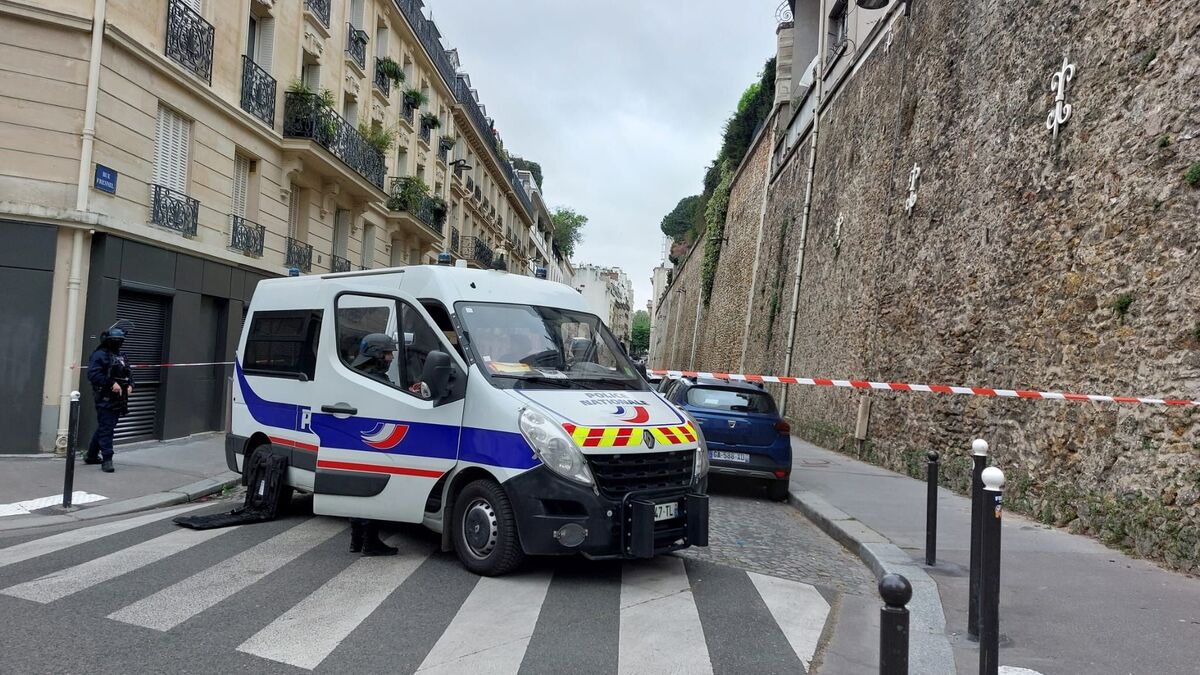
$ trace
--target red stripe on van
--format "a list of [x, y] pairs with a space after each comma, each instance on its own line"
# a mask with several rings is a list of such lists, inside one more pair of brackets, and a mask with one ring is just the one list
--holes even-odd
[[304, 450], [311, 452], [318, 452], [318, 446], [288, 439], [277, 437], [269, 437], [270, 441], [275, 444]]
[[317, 467], [338, 470], [355, 471], [424, 477], [433, 478], [440, 478], [444, 472], [432, 470], [390, 466], [326, 460], [318, 460]]

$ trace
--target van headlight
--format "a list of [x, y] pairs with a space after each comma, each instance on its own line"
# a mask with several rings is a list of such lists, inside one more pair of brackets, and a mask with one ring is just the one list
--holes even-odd
[[709, 470], [709, 466], [707, 444], [700, 425], [696, 419], [685, 410], [678, 409], [681, 414], [690, 422], [692, 427], [696, 434], [697, 440], [697, 446], [694, 467], [694, 473], [695, 481], [698, 482], [704, 478]]
[[547, 468], [565, 478], [590, 486], [595, 483], [586, 459], [573, 440], [562, 427], [540, 413], [528, 408], [522, 408], [519, 418], [519, 428], [524, 438]]

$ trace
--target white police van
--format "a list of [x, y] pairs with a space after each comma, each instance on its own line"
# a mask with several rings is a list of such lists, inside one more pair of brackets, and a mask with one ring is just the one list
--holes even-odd
[[[269, 452], [288, 458], [287, 486], [312, 493], [315, 513], [423, 524], [442, 535], [442, 549], [455, 551], [466, 568], [486, 576], [514, 569], [524, 556], [581, 553], [592, 558], [639, 558], [708, 542], [707, 451], [697, 423], [652, 390], [602, 322], [589, 312], [581, 295], [563, 284], [496, 271], [444, 266], [416, 266], [394, 269], [266, 280], [257, 285], [238, 347], [227, 460], [231, 470], [242, 471], [253, 452]], [[397, 351], [385, 378], [352, 368], [365, 336], [381, 332], [397, 340]]]

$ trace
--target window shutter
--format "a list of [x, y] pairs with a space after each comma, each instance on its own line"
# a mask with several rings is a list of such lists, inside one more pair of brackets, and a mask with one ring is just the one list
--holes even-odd
[[374, 258], [376, 238], [376, 226], [371, 223], [365, 223], [363, 230], [363, 235], [361, 261], [362, 266], [369, 269], [374, 267]]
[[190, 7], [198, 13], [203, 14], [202, 0], [183, 0], [183, 3]]
[[292, 182], [289, 186], [290, 191], [288, 217], [288, 238], [298, 239], [299, 223], [300, 201], [299, 188]]
[[246, 214], [247, 191], [249, 180], [250, 160], [240, 155], [235, 155], [232, 197], [232, 214], [244, 218]]
[[339, 208], [335, 213], [334, 237], [332, 254], [343, 258], [347, 257], [347, 250], [349, 235], [349, 225], [347, 221], [349, 220], [350, 212]]
[[188, 150], [190, 145], [190, 122], [186, 120], [169, 108], [160, 105], [156, 125], [156, 141], [154, 182], [180, 193], [186, 193], [187, 179]]
[[268, 73], [272, 73], [273, 57], [274, 19], [269, 17], [258, 18], [259, 30], [258, 40], [256, 49], [258, 53], [255, 57], [255, 61], [262, 69]]

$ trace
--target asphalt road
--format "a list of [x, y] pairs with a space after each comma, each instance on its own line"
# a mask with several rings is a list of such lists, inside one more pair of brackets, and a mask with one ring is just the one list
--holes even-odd
[[[345, 520], [311, 516], [308, 499], [296, 498], [291, 515], [273, 522], [211, 531], [188, 531], [170, 522], [180, 509], [151, 512], [79, 527], [16, 532], [0, 538], [0, 614], [8, 618], [0, 635], [1, 671], [16, 673], [240, 672], [545, 673], [751, 673], [853, 672], [852, 668], [821, 666], [833, 642], [864, 638], [861, 651], [874, 653], [862, 616], [846, 617], [856, 624], [839, 629], [843, 607], [877, 607], [872, 578], [861, 564], [791, 508], [748, 491], [717, 486], [712, 508], [712, 546], [638, 562], [593, 562], [575, 558], [535, 559], [507, 578], [481, 579], [465, 571], [452, 555], [436, 552], [436, 536], [419, 527], [396, 526], [385, 535], [402, 550], [395, 558], [365, 558], [347, 553], [348, 529]], [[191, 507], [191, 513], [222, 512], [238, 504], [229, 500]]]

